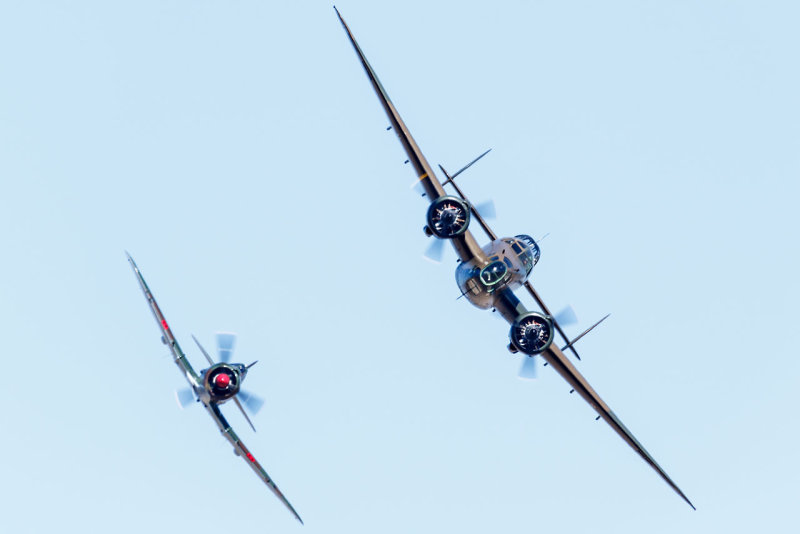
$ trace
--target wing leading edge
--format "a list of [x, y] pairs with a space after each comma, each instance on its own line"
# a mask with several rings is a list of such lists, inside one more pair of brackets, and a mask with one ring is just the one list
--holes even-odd
[[390, 99], [375, 73], [359, 46], [349, 28], [336, 7], [334, 6], [338, 17], [369, 78], [378, 97], [385, 110], [393, 128], [405, 150], [409, 159], [413, 166], [428, 197], [432, 201], [446, 194], [441, 184], [434, 173]]
[[162, 333], [162, 340], [170, 349], [172, 353], [174, 361], [184, 374], [192, 387], [199, 385], [199, 378], [187, 359], [174, 336], [167, 322], [156, 301], [132, 257], [126, 252], [127, 258], [136, 276], [140, 286], [146, 298], [158, 325]]
[[214, 404], [206, 404], [205, 406], [209, 413], [217, 424], [221, 432], [234, 448], [235, 453], [244, 459], [253, 470], [269, 488], [281, 501], [301, 524], [304, 524], [302, 519], [268, 474], [251, 453], [230, 426], [220, 411], [218, 406]]
[[[434, 173], [390, 99], [371, 66], [360, 48], [346, 23], [334, 5], [338, 17], [383, 107], [394, 130], [415, 170], [417, 176], [426, 193], [428, 199], [432, 202], [446, 194], [443, 186]], [[463, 235], [450, 240], [461, 260], [465, 262], [482, 253], [477, 242], [468, 229]]]
[[642, 459], [651, 466], [672, 489], [689, 505], [696, 510], [694, 505], [639, 442], [589, 384], [558, 347], [553, 345], [541, 354], [544, 358], [597, 412], [626, 443], [637, 452]]

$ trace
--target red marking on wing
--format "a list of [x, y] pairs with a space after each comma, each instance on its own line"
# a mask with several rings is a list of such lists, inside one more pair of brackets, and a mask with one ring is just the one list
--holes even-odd
[[251, 462], [255, 463], [256, 461], [254, 457], [248, 452], [247, 451], [246, 456]]
[[169, 331], [169, 328], [167, 323], [165, 319], [162, 319], [161, 322], [162, 327], [166, 330]]

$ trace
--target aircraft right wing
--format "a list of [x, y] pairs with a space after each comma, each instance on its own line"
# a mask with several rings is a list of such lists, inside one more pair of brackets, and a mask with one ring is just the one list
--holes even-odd
[[238, 437], [220, 411], [219, 407], [215, 404], [204, 404], [210, 414], [217, 424], [221, 432], [234, 448], [236, 455], [242, 457], [259, 477], [290, 511], [299, 522], [303, 524], [302, 519], [271, 478]]
[[186, 358], [173, 334], [156, 301], [132, 257], [126, 252], [127, 257], [159, 327], [162, 333], [162, 342], [169, 347], [172, 353], [174, 361], [184, 374], [192, 387], [199, 386], [200, 379]]
[[540, 354], [597, 412], [626, 443], [637, 452], [644, 461], [649, 464], [678, 495], [694, 509], [696, 509], [692, 503], [626, 427], [622, 423], [614, 413], [599, 396], [558, 347], [552, 345]]

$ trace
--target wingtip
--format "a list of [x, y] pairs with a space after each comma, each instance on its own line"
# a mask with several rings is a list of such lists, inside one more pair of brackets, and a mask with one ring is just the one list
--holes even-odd
[[138, 273], [138, 267], [134, 260], [128, 251], [126, 249], [125, 253], [128, 261], [134, 271]]
[[355, 39], [349, 27], [335, 5], [333, 7], [339, 20], [345, 31], [348, 35], [353, 44], [357, 47], [355, 43]]

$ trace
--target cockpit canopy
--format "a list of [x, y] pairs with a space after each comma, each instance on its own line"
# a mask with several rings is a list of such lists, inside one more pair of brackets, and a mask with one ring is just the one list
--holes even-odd
[[510, 239], [507, 242], [511, 245], [512, 249], [519, 257], [526, 269], [526, 274], [530, 274], [531, 271], [540, 258], [540, 250], [538, 245], [533, 238], [528, 235], [521, 234], [516, 236], [514, 240]]

